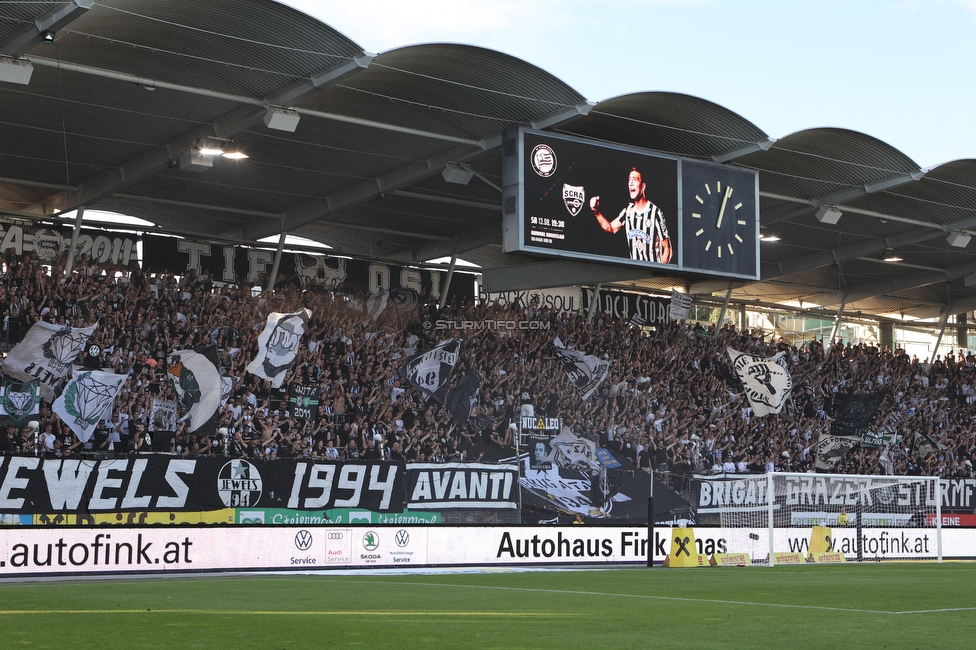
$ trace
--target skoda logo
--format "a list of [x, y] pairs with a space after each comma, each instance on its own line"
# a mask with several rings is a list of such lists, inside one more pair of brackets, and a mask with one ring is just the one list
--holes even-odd
[[377, 533], [373, 531], [368, 531], [363, 538], [363, 547], [368, 551], [372, 551], [379, 547], [379, 541]]
[[306, 551], [312, 546], [312, 534], [306, 530], [301, 530], [296, 534], [295, 541], [295, 546], [301, 551]]
[[396, 533], [395, 537], [395, 541], [398, 546], [402, 548], [408, 546], [410, 537], [409, 534], [406, 530], [401, 529]]

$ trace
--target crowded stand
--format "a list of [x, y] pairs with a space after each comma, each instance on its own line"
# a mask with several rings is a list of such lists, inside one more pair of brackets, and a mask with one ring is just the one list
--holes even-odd
[[[513, 456], [519, 414], [559, 417], [572, 432], [610, 450], [623, 464], [677, 477], [701, 474], [814, 471], [819, 436], [830, 431], [838, 395], [887, 391], [872, 426], [899, 434], [891, 448], [854, 445], [830, 470], [837, 473], [932, 475], [973, 478], [975, 377], [974, 355], [961, 350], [931, 363], [871, 344], [825, 344], [813, 338], [794, 345], [765, 332], [673, 322], [648, 328], [598, 313], [590, 323], [580, 313], [558, 312], [536, 306], [449, 304], [439, 313], [430, 305], [409, 319], [391, 309], [374, 318], [360, 307], [362, 296], [306, 289], [285, 277], [272, 294], [243, 286], [219, 286], [205, 274], [144, 273], [80, 258], [66, 282], [61, 266], [44, 267], [27, 252], [21, 259], [6, 257], [0, 287], [7, 351], [37, 322], [97, 328], [75, 364], [128, 375], [91, 439], [83, 444], [44, 400], [30, 422], [6, 428], [0, 451], [58, 458], [81, 454], [168, 454], [249, 458], [382, 459], [415, 462], [491, 461]], [[173, 351], [215, 344], [221, 369], [232, 387], [212, 426], [192, 430], [183, 404], [177, 407], [174, 431], [152, 420], [154, 400], [177, 402], [169, 356]], [[472, 368], [484, 378], [466, 423], [402, 378], [398, 371], [408, 357], [463, 334], [463, 347], [452, 381], [456, 383]], [[793, 382], [793, 414], [757, 417], [730, 365], [727, 346], [764, 358], [783, 351]], [[271, 312], [290, 313], [306, 308], [311, 311], [298, 355], [279, 388], [244, 369], [258, 352], [258, 336]], [[584, 402], [560, 368], [553, 344], [557, 336], [566, 347], [608, 361], [609, 374]], [[526, 329], [451, 330], [428, 327], [433, 316], [442, 322], [499, 320], [537, 323]], [[314, 417], [299, 417], [295, 412], [292, 386], [313, 386]], [[910, 447], [917, 433], [933, 443], [924, 455]]]

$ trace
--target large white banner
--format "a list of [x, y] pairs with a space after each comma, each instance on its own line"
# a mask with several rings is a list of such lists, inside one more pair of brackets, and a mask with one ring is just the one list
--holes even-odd
[[[577, 564], [646, 563], [648, 531], [644, 528], [571, 526], [507, 527], [395, 526], [291, 526], [287, 527], [253, 526], [102, 528], [49, 528], [15, 526], [0, 528], [0, 577], [81, 573], [156, 572], [198, 570], [310, 570], [407, 566]], [[935, 554], [935, 529], [862, 529], [862, 547], [865, 559], [893, 559]], [[755, 559], [766, 558], [768, 530], [752, 529], [759, 541], [740, 549], [735, 539], [748, 539], [749, 529], [695, 528], [695, 553], [747, 552]], [[943, 553], [945, 558], [972, 558], [976, 553], [976, 529], [943, 530]], [[802, 544], [809, 541], [810, 528], [775, 529], [776, 548], [806, 554]], [[656, 527], [653, 544], [654, 561], [661, 563], [670, 551], [671, 528]], [[856, 529], [835, 530], [835, 547], [853, 560]]]

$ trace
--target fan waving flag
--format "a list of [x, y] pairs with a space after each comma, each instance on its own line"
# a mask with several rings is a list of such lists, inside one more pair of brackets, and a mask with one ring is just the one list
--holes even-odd
[[879, 391], [872, 393], [851, 394], [847, 393], [837, 393], [834, 397], [834, 419], [831, 429], [832, 435], [863, 437], [874, 419], [877, 411], [889, 391], [889, 387], [885, 386]]
[[471, 368], [454, 389], [449, 391], [446, 400], [446, 405], [451, 415], [452, 421], [462, 428], [468, 426], [473, 406], [477, 403], [478, 396], [484, 377], [478, 370]]
[[55, 325], [41, 321], [34, 324], [21, 342], [14, 347], [3, 361], [3, 372], [9, 376], [24, 381], [39, 380], [41, 396], [48, 401], [54, 401], [54, 386], [68, 374], [72, 363], [84, 348], [88, 340], [97, 328], [97, 324], [83, 328]]
[[732, 362], [734, 372], [743, 385], [754, 414], [758, 416], [781, 412], [792, 390], [792, 379], [786, 364], [785, 353], [781, 352], [770, 358], [763, 358], [740, 352], [730, 347], [726, 350]]
[[269, 315], [266, 326], [258, 338], [259, 349], [256, 358], [245, 368], [253, 374], [269, 380], [275, 388], [279, 388], [283, 382], [287, 371], [297, 356], [301, 339], [311, 314], [310, 309], [304, 309], [298, 312], [286, 314], [274, 313]]
[[407, 358], [398, 372], [401, 379], [420, 390], [427, 398], [436, 400], [439, 404], [444, 404], [448, 388], [449, 379], [457, 364], [461, 352], [462, 338], [455, 338]]
[[208, 346], [191, 350], [182, 350], [171, 353], [168, 360], [168, 373], [173, 379], [174, 388], [190, 419], [189, 432], [196, 431], [209, 421], [220, 406], [222, 394], [222, 381], [219, 373], [216, 346]]
[[98, 422], [111, 408], [117, 395], [128, 375], [91, 370], [78, 373], [69, 381], [61, 395], [54, 401], [52, 408], [83, 443], [90, 440]]
[[609, 370], [609, 362], [592, 355], [586, 355], [582, 352], [566, 348], [558, 337], [554, 341], [557, 357], [561, 364], [563, 369], [579, 394], [584, 401], [589, 398], [606, 377]]
[[0, 391], [0, 425], [6, 426], [10, 425], [19, 426], [30, 416], [39, 414], [40, 397], [39, 392], [39, 382], [37, 380], [30, 382], [6, 382]]

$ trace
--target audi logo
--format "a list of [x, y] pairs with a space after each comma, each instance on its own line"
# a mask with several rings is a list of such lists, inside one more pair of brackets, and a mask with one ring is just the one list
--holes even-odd
[[312, 536], [310, 532], [306, 530], [301, 530], [296, 535], [295, 540], [295, 544], [298, 549], [302, 551], [306, 551], [312, 546]]
[[328, 540], [340, 540], [344, 538], [344, 534], [341, 532], [330, 532], [326, 535]]

